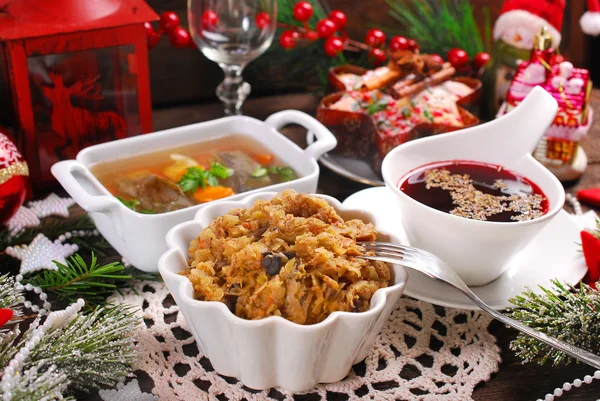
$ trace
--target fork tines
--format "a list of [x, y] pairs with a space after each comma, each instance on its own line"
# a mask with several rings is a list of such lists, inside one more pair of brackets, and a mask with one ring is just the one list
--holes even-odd
[[358, 244], [362, 246], [366, 251], [374, 252], [375, 254], [383, 256], [402, 257], [412, 255], [416, 253], [414, 249], [406, 246], [389, 243], [381, 242], [359, 242]]

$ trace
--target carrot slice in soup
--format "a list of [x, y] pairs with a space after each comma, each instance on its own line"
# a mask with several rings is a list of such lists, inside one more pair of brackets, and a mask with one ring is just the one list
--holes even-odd
[[208, 187], [198, 189], [194, 192], [193, 197], [198, 203], [203, 203], [223, 198], [234, 194], [233, 189], [229, 187], [217, 186], [206, 186]]
[[264, 166], [264, 165], [268, 165], [272, 163], [274, 159], [274, 156], [269, 154], [264, 154], [262, 155], [256, 155], [254, 158], [258, 163]]

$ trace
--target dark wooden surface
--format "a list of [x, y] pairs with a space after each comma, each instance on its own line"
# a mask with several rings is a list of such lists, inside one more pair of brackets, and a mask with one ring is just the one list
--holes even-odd
[[[490, 326], [502, 351], [502, 362], [499, 372], [493, 375], [490, 381], [480, 384], [472, 395], [475, 400], [535, 400], [552, 391], [566, 381], [570, 382], [587, 374], [593, 374], [593, 369], [586, 366], [578, 365], [556, 368], [531, 364], [522, 365], [509, 349], [509, 342], [516, 336], [516, 332], [494, 321]], [[297, 109], [313, 114], [319, 100], [307, 94], [297, 94], [251, 99], [245, 104], [244, 111], [246, 115], [262, 119], [277, 111], [285, 109]], [[217, 103], [207, 105], [180, 107], [154, 111], [155, 130], [160, 130], [222, 117], [222, 106]], [[597, 118], [583, 144], [590, 161], [587, 171], [580, 181], [567, 188], [569, 192], [574, 193], [580, 188], [600, 187], [600, 118]], [[322, 166], [318, 190], [342, 200], [353, 193], [367, 187], [342, 178]], [[584, 385], [565, 394], [561, 399], [567, 401], [600, 399], [600, 382], [596, 381], [590, 385]], [[295, 142], [301, 146], [305, 146], [305, 131], [298, 127], [287, 127], [282, 131]], [[600, 117], [600, 90], [595, 90], [592, 96], [592, 105], [596, 115]]]

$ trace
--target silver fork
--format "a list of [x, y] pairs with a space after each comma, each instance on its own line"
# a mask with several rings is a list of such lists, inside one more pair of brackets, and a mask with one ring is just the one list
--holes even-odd
[[423, 250], [407, 246], [381, 242], [364, 242], [359, 244], [367, 251], [374, 252], [374, 256], [362, 255], [361, 258], [400, 265], [416, 270], [430, 277], [447, 284], [461, 291], [475, 304], [498, 320], [569, 355], [600, 370], [600, 356], [594, 354], [531, 328], [514, 319], [510, 318], [491, 308], [472, 292], [448, 264], [433, 254]]

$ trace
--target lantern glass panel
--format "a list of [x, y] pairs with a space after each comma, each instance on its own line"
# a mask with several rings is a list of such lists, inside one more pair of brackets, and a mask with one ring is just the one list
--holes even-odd
[[138, 105], [137, 76], [134, 45], [119, 46], [60, 54], [32, 55], [27, 60], [37, 144], [40, 158], [40, 171], [48, 176], [41, 179], [51, 179], [50, 166], [61, 159], [73, 159], [80, 150], [90, 145], [139, 134], [141, 130]]

